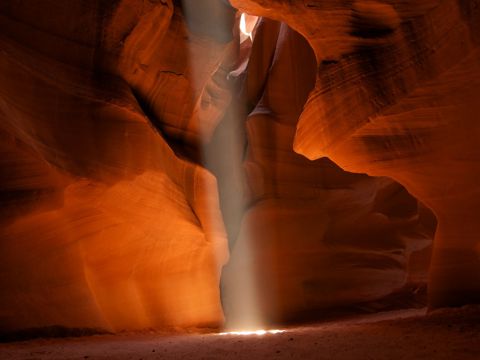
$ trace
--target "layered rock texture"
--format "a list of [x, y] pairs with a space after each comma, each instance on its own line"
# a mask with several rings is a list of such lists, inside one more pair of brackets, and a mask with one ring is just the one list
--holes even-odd
[[[250, 38], [239, 34], [240, 13], [225, 1], [122, 0], [22, 1], [6, 0], [0, 4], [0, 332], [56, 325], [117, 331], [149, 328], [221, 326], [226, 317], [237, 325], [299, 319], [320, 310], [384, 301], [407, 307], [426, 281], [436, 220], [431, 208], [439, 221], [429, 285], [431, 305], [458, 304], [480, 300], [480, 267], [476, 212], [480, 203], [476, 141], [480, 138], [476, 118], [480, 111], [479, 8], [476, 1], [275, 1], [231, 0], [233, 7], [261, 17]], [[257, 19], [249, 18], [249, 30]]]
[[[249, 303], [235, 301], [251, 290], [243, 275], [252, 267], [257, 291], [259, 313], [269, 321], [281, 321], [310, 316], [313, 309], [337, 308], [379, 299], [407, 286], [410, 255], [429, 246], [435, 226], [433, 216], [400, 185], [387, 178], [374, 178], [359, 174], [347, 173], [326, 158], [311, 161], [293, 152], [293, 144], [297, 123], [308, 95], [315, 83], [316, 63], [314, 54], [305, 39], [285, 24], [264, 19], [257, 27], [246, 75], [247, 100], [251, 103], [257, 101], [246, 122], [248, 146], [244, 164], [249, 192], [249, 202], [228, 270], [229, 276], [234, 279], [226, 289], [228, 303], [234, 313], [248, 312]], [[425, 273], [429, 261], [422, 264]]]
[[478, 120], [480, 93], [480, 69], [479, 44], [480, 4], [474, 0], [392, 1], [355, 1], [342, 3], [335, 1], [256, 1], [232, 0], [233, 4], [245, 11], [287, 22], [305, 37], [314, 50], [318, 65], [315, 88], [309, 97], [297, 127], [294, 150], [312, 160], [327, 155], [346, 170], [393, 177], [434, 210], [439, 222], [431, 271], [430, 296], [432, 305], [439, 306], [480, 300], [480, 262], [477, 213], [480, 205], [479, 187], [476, 180], [480, 174], [478, 146], [479, 132]]
[[[218, 70], [227, 50], [226, 43], [210, 41], [212, 49], [196, 60], [202, 63], [196, 78], [187, 72], [186, 42], [175, 39], [189, 34], [180, 9], [168, 1], [155, 2], [131, 1], [106, 2], [96, 1], [55, 1], [23, 2], [10, 1], [1, 3], [1, 36], [0, 82], [2, 225], [0, 234], [1, 264], [0, 322], [2, 330], [53, 325], [100, 328], [114, 330], [170, 326], [200, 326], [221, 324], [223, 320], [218, 283], [221, 269], [228, 256], [226, 237], [219, 209], [215, 178], [208, 171], [175, 153], [140, 107], [135, 95], [148, 104], [153, 118], [175, 123], [187, 134], [196, 108], [190, 104], [210, 104], [209, 100], [201, 100], [213, 72]], [[193, 34], [189, 41], [199, 48], [203, 44]], [[177, 97], [190, 97], [190, 103]]]

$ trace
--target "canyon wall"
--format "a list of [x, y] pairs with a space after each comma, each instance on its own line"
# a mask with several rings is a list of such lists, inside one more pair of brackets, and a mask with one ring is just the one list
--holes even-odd
[[457, 305], [480, 301], [480, 246], [477, 216], [480, 200], [477, 178], [480, 173], [478, 148], [479, 128], [477, 119], [480, 109], [480, 67], [479, 46], [480, 3], [474, 0], [386, 1], [281, 1], [233, 0], [232, 4], [241, 10], [287, 22], [305, 37], [315, 52], [318, 68], [315, 87], [308, 99], [296, 130], [294, 150], [310, 159], [328, 156], [346, 170], [377, 176], [391, 176], [434, 211], [438, 221], [429, 289], [431, 306]]
[[226, 315], [236, 327], [259, 322], [297, 320], [340, 307], [415, 306], [415, 294], [425, 286], [436, 222], [432, 209], [439, 221], [429, 288], [431, 306], [479, 301], [479, 247], [476, 235], [478, 128], [475, 121], [479, 102], [478, 8], [473, 1], [300, 1], [231, 0], [231, 4], [242, 11], [262, 16], [250, 39], [239, 34], [239, 14], [224, 1], [123, 0], [9, 1], [0, 3], [0, 332], [57, 325], [114, 331], [152, 328], [222, 326]]
[[[116, 2], [94, 1], [77, 1], [3, 2], [0, 6], [0, 103], [2, 224], [0, 234], [0, 323], [2, 330], [59, 325], [74, 327], [104, 328], [111, 331], [168, 326], [217, 326], [223, 322], [219, 290], [220, 271], [228, 256], [226, 237], [219, 209], [215, 177], [204, 168], [175, 153], [136, 100], [157, 104], [149, 110], [159, 117], [166, 113], [172, 118], [162, 117], [166, 123], [192, 118], [195, 108], [189, 104], [201, 103], [200, 96], [227, 52], [225, 43], [210, 41], [212, 45], [195, 81], [190, 74], [176, 75], [188, 66], [185, 42], [177, 39], [188, 34], [180, 9], [170, 1], [149, 2], [125, 0]], [[189, 102], [182, 101], [178, 96], [191, 97]], [[155, 101], [158, 93], [163, 102]]]
[[[415, 260], [410, 255], [429, 248], [435, 227], [434, 216], [400, 185], [387, 178], [373, 178], [365, 175], [345, 172], [327, 158], [311, 161], [292, 151], [296, 127], [305, 102], [315, 83], [316, 63], [313, 51], [304, 38], [285, 24], [270, 20], [263, 20], [257, 27], [246, 73], [245, 87], [249, 104], [256, 102], [246, 121], [248, 146], [244, 164], [248, 194], [248, 202], [237, 242], [227, 272], [226, 301], [227, 315], [234, 323], [237, 319], [245, 326], [254, 321], [244, 315], [251, 313], [265, 321], [277, 322], [328, 315], [327, 309], [347, 307], [353, 304], [361, 304], [365, 309], [370, 306], [365, 304], [422, 283], [409, 280], [409, 272], [413, 273]], [[246, 297], [250, 290], [258, 298], [253, 309], [249, 301], [235, 301]], [[426, 274], [429, 262], [422, 260], [420, 266]], [[244, 275], [253, 269], [253, 281]]]

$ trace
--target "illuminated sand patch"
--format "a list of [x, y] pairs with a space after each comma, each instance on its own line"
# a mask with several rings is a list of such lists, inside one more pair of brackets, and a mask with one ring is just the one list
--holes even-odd
[[218, 334], [221, 335], [239, 335], [243, 336], [254, 335], [260, 336], [273, 334], [277, 334], [287, 332], [284, 330], [268, 330], [260, 329], [258, 330], [241, 331], [237, 331], [223, 332]]

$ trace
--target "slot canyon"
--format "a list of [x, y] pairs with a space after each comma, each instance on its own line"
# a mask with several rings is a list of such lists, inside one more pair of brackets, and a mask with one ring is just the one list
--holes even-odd
[[480, 359], [480, 0], [0, 0], [0, 360], [31, 359]]

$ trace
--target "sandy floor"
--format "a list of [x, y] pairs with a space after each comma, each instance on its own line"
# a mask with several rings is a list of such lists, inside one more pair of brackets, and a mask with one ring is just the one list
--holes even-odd
[[246, 336], [209, 334], [167, 335], [158, 333], [104, 335], [76, 338], [31, 341], [0, 344], [0, 360], [17, 359], [114, 359], [118, 360], [129, 359], [135, 360], [160, 359], [222, 359], [226, 358], [251, 360], [258, 359], [397, 359], [480, 359], [480, 307], [466, 307], [461, 309], [447, 310], [440, 310], [425, 316], [422, 311], [416, 310], [384, 313], [338, 321], [286, 329], [284, 333], [272, 335], [250, 335]]

